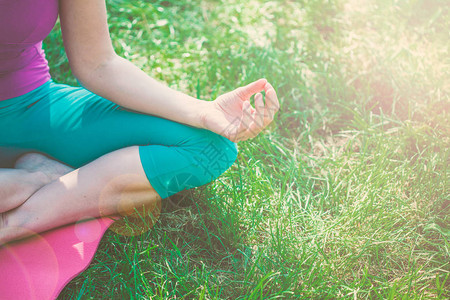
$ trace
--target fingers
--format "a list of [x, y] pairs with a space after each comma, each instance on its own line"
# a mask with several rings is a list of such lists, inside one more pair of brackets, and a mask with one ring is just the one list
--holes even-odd
[[246, 131], [247, 138], [253, 138], [257, 136], [265, 127], [264, 121], [265, 107], [262, 94], [258, 92], [255, 96], [255, 105], [256, 109], [254, 115], [253, 113], [252, 122], [248, 128], [247, 133]]
[[249, 138], [250, 134], [249, 135], [249, 130], [253, 121], [253, 116], [252, 109], [253, 109], [249, 101], [245, 101], [243, 104], [243, 113], [240, 125], [238, 130], [238, 134], [237, 136], [238, 140], [244, 140]]
[[256, 136], [265, 128], [264, 119], [265, 108], [262, 94], [258, 92], [255, 96], [255, 105], [256, 109], [252, 108], [249, 101], [245, 101], [243, 104], [243, 114], [241, 123], [238, 132], [239, 132], [238, 139], [242, 141]]
[[255, 105], [256, 111], [254, 121], [255, 119], [255, 124], [259, 127], [263, 128], [264, 126], [264, 111], [265, 107], [262, 94], [261, 93], [257, 93], [255, 96]]
[[262, 78], [249, 84], [243, 87], [240, 87], [236, 89], [237, 95], [243, 100], [247, 100], [254, 94], [263, 90], [267, 82], [266, 78]]
[[[245, 97], [249, 97], [243, 101], [242, 116], [241, 121], [235, 135], [235, 141], [242, 141], [256, 136], [267, 126], [272, 122], [276, 113], [280, 109], [280, 104], [275, 90], [270, 83], [268, 83], [265, 79], [261, 79], [255, 82], [254, 82], [243, 88], [247, 88], [247, 92], [253, 94], [245, 94]], [[255, 109], [251, 105], [249, 99], [255, 93]], [[263, 97], [261, 93], [258, 92], [262, 90], [265, 91], [266, 98], [264, 103]], [[263, 83], [264, 83], [258, 91], [257, 88]]]
[[267, 82], [265, 85], [266, 101], [264, 112], [264, 127], [271, 123], [273, 120], [276, 113], [279, 109], [280, 108], [280, 104], [276, 93], [274, 89], [271, 84]]

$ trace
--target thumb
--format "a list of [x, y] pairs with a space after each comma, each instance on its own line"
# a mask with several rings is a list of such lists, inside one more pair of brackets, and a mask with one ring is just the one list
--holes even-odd
[[267, 82], [266, 78], [262, 78], [249, 84], [245, 86], [237, 88], [236, 90], [237, 94], [243, 101], [247, 100], [254, 94], [263, 90], [264, 90], [264, 87]]

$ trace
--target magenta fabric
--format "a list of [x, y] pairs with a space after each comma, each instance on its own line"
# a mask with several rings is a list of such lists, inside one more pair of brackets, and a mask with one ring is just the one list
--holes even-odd
[[0, 101], [11, 98], [23, 95], [40, 86], [50, 79], [49, 67], [42, 46], [43, 39], [50, 33], [56, 22], [58, 14], [58, 0], [0, 0]]
[[100, 241], [104, 233], [114, 220], [107, 218], [99, 218], [84, 222], [66, 226], [20, 241], [0, 246], [0, 300], [28, 299], [42, 300], [47, 299], [55, 299], [68, 282], [88, 267], [98, 247]]

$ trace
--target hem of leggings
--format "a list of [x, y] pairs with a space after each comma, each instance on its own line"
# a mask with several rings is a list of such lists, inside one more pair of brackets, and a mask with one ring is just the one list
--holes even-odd
[[139, 155], [141, 163], [142, 166], [147, 178], [149, 182], [153, 188], [162, 199], [169, 197], [167, 190], [156, 178], [156, 176], [152, 176], [152, 172], [154, 171], [149, 168], [153, 165], [153, 161], [151, 161], [151, 159], [146, 156], [142, 154], [142, 146], [139, 146]]

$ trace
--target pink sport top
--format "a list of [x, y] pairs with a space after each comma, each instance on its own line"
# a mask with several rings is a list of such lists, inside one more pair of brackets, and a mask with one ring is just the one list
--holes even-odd
[[42, 48], [42, 40], [49, 34], [56, 22], [58, 14], [58, 0], [0, 0], [0, 101], [22, 95], [29, 92], [47, 82], [50, 78], [48, 63]]

